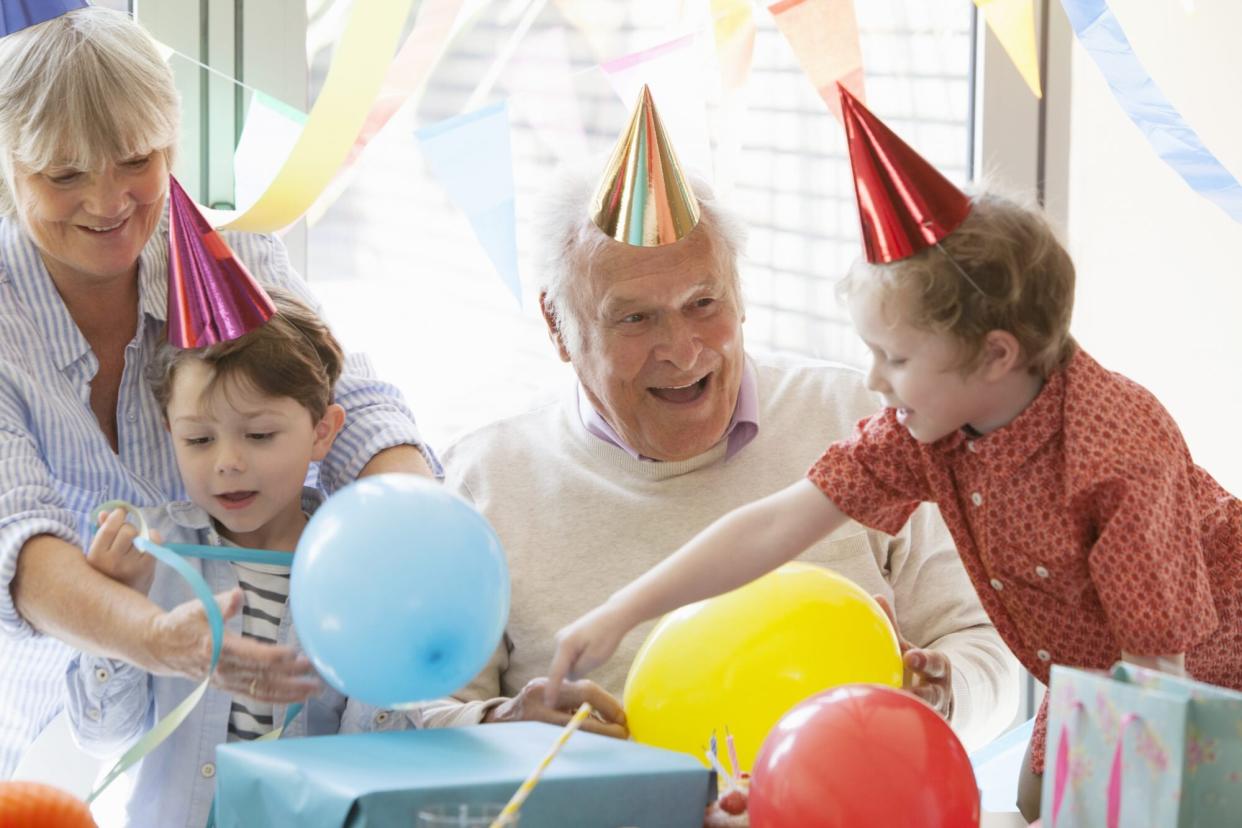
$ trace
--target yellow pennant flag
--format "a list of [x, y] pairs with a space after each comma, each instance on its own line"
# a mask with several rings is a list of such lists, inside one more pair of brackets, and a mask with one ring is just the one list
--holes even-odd
[[711, 0], [710, 8], [714, 25], [715, 40], [722, 81], [726, 90], [735, 90], [744, 86], [749, 75], [752, 62], [756, 28], [750, 0]]
[[999, 40], [1011, 61], [1019, 71], [1036, 98], [1042, 97], [1039, 73], [1039, 60], [1035, 28], [1035, 13], [1034, 0], [974, 0], [976, 6], [983, 14], [990, 30]]

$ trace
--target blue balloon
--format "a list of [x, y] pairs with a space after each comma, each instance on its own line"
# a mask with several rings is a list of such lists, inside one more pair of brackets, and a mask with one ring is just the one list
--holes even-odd
[[508, 568], [501, 545], [490, 525], [470, 504], [427, 479], [407, 474], [386, 474], [363, 478], [334, 493], [312, 516], [298, 543], [291, 574], [290, 602], [299, 641], [321, 676], [341, 693], [385, 708], [449, 695], [467, 684], [486, 664], [504, 632], [510, 601]]

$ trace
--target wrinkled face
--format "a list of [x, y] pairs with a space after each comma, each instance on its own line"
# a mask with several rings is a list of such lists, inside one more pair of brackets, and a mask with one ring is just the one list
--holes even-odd
[[207, 391], [215, 371], [198, 360], [186, 360], [177, 367], [166, 412], [179, 469], [190, 499], [213, 517], [226, 536], [242, 545], [266, 548], [268, 536], [286, 534], [290, 526], [301, 526], [301, 491], [310, 463], [325, 457], [336, 433], [327, 416], [317, 424], [301, 404], [289, 397], [271, 397], [242, 382], [224, 381]]
[[643, 456], [662, 461], [684, 460], [708, 450], [722, 438], [736, 406], [744, 362], [740, 297], [734, 295], [731, 273], [714, 256], [709, 241], [694, 233], [676, 244], [647, 248], [610, 243], [593, 261], [578, 299], [581, 341], [575, 352], [561, 351], [569, 358], [593, 405], [626, 443]]
[[862, 287], [854, 292], [848, 303], [855, 328], [871, 352], [872, 360], [866, 387], [882, 396], [886, 407], [895, 409], [897, 419], [919, 442], [932, 443], [974, 422], [982, 422], [991, 407], [988, 389], [977, 370], [964, 375], [959, 368], [959, 344], [952, 336], [917, 328], [901, 321], [900, 300], [892, 297], [886, 302], [881, 288]]
[[50, 274], [57, 280], [86, 280], [86, 284], [135, 273], [138, 257], [160, 221], [168, 184], [168, 169], [164, 152], [156, 152], [107, 164], [100, 173], [55, 166], [39, 171], [14, 170], [14, 183], [18, 214], [24, 228], [39, 248]]

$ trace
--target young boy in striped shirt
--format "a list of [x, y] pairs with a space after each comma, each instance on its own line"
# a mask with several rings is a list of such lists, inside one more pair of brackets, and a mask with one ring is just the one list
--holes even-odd
[[[189, 500], [141, 511], [147, 523], [166, 541], [293, 552], [309, 517], [324, 498], [318, 490], [304, 486], [310, 464], [324, 458], [343, 423], [344, 409], [333, 402], [333, 387], [342, 370], [343, 354], [331, 332], [307, 307], [279, 293], [271, 294], [278, 312], [265, 324], [242, 337], [196, 351], [164, 346], [152, 362], [148, 379], [165, 417]], [[202, 827], [206, 823], [214, 793], [215, 749], [220, 743], [257, 738], [283, 723], [286, 707], [266, 700], [277, 690], [258, 674], [244, 697], [212, 687], [181, 726], [141, 763], [127, 807], [129, 824]], [[466, 705], [447, 700], [413, 712], [381, 711], [320, 686], [304, 656], [298, 655], [287, 606], [290, 566], [186, 559], [199, 569], [219, 601], [227, 632], [284, 645], [307, 667], [303, 685], [309, 698], [306, 709], [287, 726], [284, 737], [470, 723], [479, 720]], [[120, 661], [79, 652], [69, 666], [67, 711], [77, 740], [89, 752], [112, 755], [132, 743], [195, 688], [184, 678], [153, 675]], [[202, 609], [181, 576], [131, 546], [137, 532], [120, 509], [105, 515], [87, 553], [90, 565], [138, 590], [164, 608], [202, 614]], [[205, 619], [200, 640], [186, 642], [187, 647], [211, 647]]]

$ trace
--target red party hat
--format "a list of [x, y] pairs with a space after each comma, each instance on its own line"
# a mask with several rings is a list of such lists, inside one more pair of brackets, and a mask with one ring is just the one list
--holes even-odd
[[237, 338], [265, 324], [276, 311], [271, 299], [235, 255], [221, 236], [207, 221], [175, 178], [170, 177], [169, 202], [169, 237], [170, 243], [167, 317], [169, 342], [178, 348], [195, 349]]
[[846, 130], [866, 256], [870, 263], [887, 263], [907, 258], [939, 242], [959, 226], [971, 209], [970, 199], [877, 118], [842, 85], [838, 84], [843, 119]]

